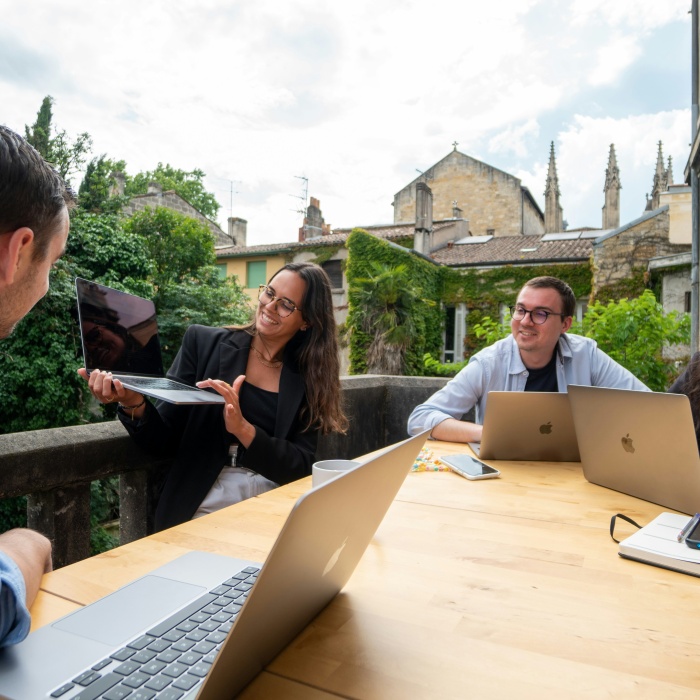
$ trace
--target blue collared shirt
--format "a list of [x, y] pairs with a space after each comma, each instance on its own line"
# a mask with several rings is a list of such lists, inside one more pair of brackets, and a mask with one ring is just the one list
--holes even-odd
[[[475, 422], [482, 425], [489, 391], [524, 391], [529, 372], [523, 363], [515, 340], [511, 335], [482, 350], [471, 357], [468, 363], [454, 378], [422, 404], [415, 408], [408, 419], [408, 433], [412, 435], [430, 429], [449, 418], [460, 419], [473, 408], [477, 408]], [[594, 340], [571, 334], [562, 334], [557, 345], [556, 373], [559, 393], [566, 393], [569, 384], [649, 391], [647, 387], [632, 374], [599, 349]]]
[[0, 552], [0, 647], [16, 644], [26, 638], [30, 628], [30, 615], [26, 605], [26, 589], [24, 579], [16, 563], [5, 552]]

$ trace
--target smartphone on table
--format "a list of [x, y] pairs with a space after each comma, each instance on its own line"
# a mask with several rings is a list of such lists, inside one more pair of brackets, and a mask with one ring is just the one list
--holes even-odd
[[442, 455], [439, 459], [453, 471], [470, 480], [475, 480], [493, 478], [500, 476], [500, 471], [467, 454]]

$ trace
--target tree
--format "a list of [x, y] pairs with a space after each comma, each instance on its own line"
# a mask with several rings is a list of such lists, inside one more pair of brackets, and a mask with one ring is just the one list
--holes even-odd
[[125, 231], [139, 235], [144, 239], [154, 266], [153, 276], [155, 284], [160, 287], [183, 281], [185, 278], [194, 276], [199, 268], [215, 264], [214, 238], [208, 227], [198, 221], [166, 208], [156, 207], [155, 209], [149, 208], [135, 214], [124, 223]]
[[632, 373], [654, 391], [665, 391], [672, 380], [675, 370], [674, 363], [663, 356], [664, 349], [676, 344], [688, 344], [690, 340], [690, 315], [676, 312], [665, 313], [662, 306], [648, 288], [639, 297], [606, 304], [596, 302], [590, 305], [581, 325], [577, 329], [596, 341], [601, 349]]
[[81, 210], [94, 213], [118, 213], [128, 201], [128, 197], [124, 195], [114, 195], [112, 190], [113, 186], [113, 180], [111, 176], [116, 171], [125, 173], [126, 165], [123, 160], [116, 161], [109, 158], [104, 154], [97, 158], [93, 158], [87, 165], [84, 176], [79, 189], [79, 198]]
[[25, 126], [25, 134], [27, 141], [37, 149], [45, 159], [53, 165], [64, 179], [69, 182], [71, 176], [80, 170], [92, 148], [92, 139], [87, 132], [80, 133], [73, 141], [69, 138], [65, 130], [58, 131], [52, 136], [53, 105], [55, 100], [50, 96], [46, 96], [43, 100], [33, 127]]
[[407, 265], [401, 264], [394, 266], [373, 262], [369, 266], [370, 271], [367, 277], [356, 279], [352, 291], [355, 301], [360, 328], [372, 338], [367, 353], [367, 368], [369, 373], [397, 375], [404, 372], [404, 356], [415, 330], [411, 310], [420, 295], [419, 291], [412, 283]]
[[203, 184], [204, 172], [198, 168], [188, 172], [174, 168], [168, 164], [159, 163], [156, 169], [152, 171], [141, 172], [132, 178], [127, 178], [126, 183], [125, 193], [130, 196], [147, 193], [149, 183], [153, 181], [161, 185], [164, 190], [173, 190], [201, 213], [210, 219], [215, 220], [220, 206], [214, 195], [206, 191]]

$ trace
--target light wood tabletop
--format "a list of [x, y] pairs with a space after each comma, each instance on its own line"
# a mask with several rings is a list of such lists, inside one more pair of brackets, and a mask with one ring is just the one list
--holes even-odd
[[[344, 591], [244, 690], [243, 698], [477, 698], [698, 698], [700, 691], [700, 643], [693, 634], [700, 615], [700, 579], [621, 559], [609, 534], [610, 516], [621, 512], [644, 524], [666, 509], [586, 482], [578, 463], [491, 462], [501, 470], [501, 478], [473, 482], [446, 471], [411, 472]], [[47, 574], [33, 612], [35, 628], [93, 601], [187, 551], [199, 549], [260, 561], [266, 556], [298, 496], [311, 486], [307, 478], [202, 518]], [[426, 448], [433, 456], [470, 450], [464, 445], [427, 441]], [[633, 528], [620, 528], [619, 535], [631, 534]]]

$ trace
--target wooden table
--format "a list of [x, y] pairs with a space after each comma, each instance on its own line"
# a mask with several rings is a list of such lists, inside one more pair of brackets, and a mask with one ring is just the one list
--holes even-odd
[[[666, 509], [585, 482], [579, 463], [496, 462], [502, 478], [472, 482], [449, 472], [411, 472], [346, 589], [267, 668], [241, 695], [245, 698], [397, 698], [635, 698], [700, 698], [700, 644], [694, 630], [700, 617], [700, 579], [619, 558], [608, 531], [611, 515], [621, 512], [644, 524]], [[207, 550], [255, 560], [264, 559], [297, 497], [310, 486], [310, 479], [304, 479], [261, 496], [46, 575], [33, 612], [35, 628], [104, 595], [191, 549]], [[469, 450], [463, 445], [430, 441], [426, 445], [436, 455]]]

